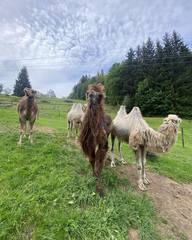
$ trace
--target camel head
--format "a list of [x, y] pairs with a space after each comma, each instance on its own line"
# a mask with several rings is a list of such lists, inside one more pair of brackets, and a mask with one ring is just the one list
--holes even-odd
[[24, 88], [24, 90], [23, 90], [25, 94], [25, 96], [32, 97], [34, 97], [36, 95], [36, 91], [31, 88], [26, 88], [28, 87]]
[[177, 139], [178, 131], [178, 129], [182, 120], [176, 115], [170, 114], [164, 119], [162, 126], [161, 124], [160, 129], [160, 133], [164, 135], [165, 139], [163, 150], [163, 152], [167, 152], [175, 143]]
[[177, 129], [182, 121], [178, 116], [173, 114], [169, 114], [167, 118], [164, 119], [164, 123], [167, 124], [171, 124], [175, 126]]
[[100, 84], [92, 84], [88, 86], [88, 89], [86, 93], [86, 98], [90, 104], [95, 104], [93, 105], [99, 104], [101, 103], [105, 96], [105, 89], [103, 85], [99, 83]]

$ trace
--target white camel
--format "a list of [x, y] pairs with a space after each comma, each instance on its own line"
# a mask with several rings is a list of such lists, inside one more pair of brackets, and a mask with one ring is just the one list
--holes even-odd
[[127, 130], [126, 125], [121, 124], [121, 126], [119, 126], [119, 122], [121, 122], [121, 119], [127, 115], [126, 108], [124, 105], [122, 105], [117, 113], [116, 117], [114, 118], [112, 123], [111, 138], [112, 147], [111, 148], [111, 159], [112, 157], [111, 163], [111, 167], [115, 167], [116, 166], [115, 162], [114, 151], [114, 146], [116, 136], [118, 140], [118, 145], [119, 161], [125, 164], [126, 162], [123, 157], [122, 152], [121, 145], [121, 141], [124, 141], [122, 132], [123, 133], [125, 133]]
[[70, 137], [70, 132], [72, 136], [73, 132], [73, 127], [75, 130], [76, 140], [78, 135], [78, 130], [81, 126], [82, 122], [85, 112], [84, 111], [83, 112], [84, 108], [81, 103], [74, 103], [71, 108], [67, 115], [68, 127], [68, 137]]
[[[142, 190], [146, 190], [146, 185], [151, 183], [146, 176], [145, 170], [146, 156], [146, 152], [149, 151], [153, 153], [163, 153], [168, 152], [175, 143], [177, 139], [178, 131], [179, 126], [182, 120], [176, 115], [171, 114], [166, 117], [163, 122], [158, 131], [153, 130], [146, 122], [143, 118], [139, 108], [135, 106], [130, 113], [126, 116], [120, 119], [119, 124], [119, 128], [116, 127], [116, 134], [119, 133], [118, 136], [121, 135], [123, 140], [128, 143], [131, 148], [135, 151], [137, 164], [138, 168], [138, 187]], [[124, 132], [121, 130], [127, 130]]]

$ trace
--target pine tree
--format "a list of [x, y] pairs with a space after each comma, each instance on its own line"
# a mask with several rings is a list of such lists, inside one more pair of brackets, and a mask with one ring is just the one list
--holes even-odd
[[31, 88], [31, 84], [30, 83], [28, 74], [27, 69], [26, 67], [23, 67], [20, 72], [19, 71], [18, 78], [17, 77], [16, 82], [14, 88], [13, 95], [21, 97], [24, 96], [24, 91], [22, 90], [26, 87]]
[[0, 94], [3, 90], [3, 84], [0, 83]]
[[[82, 80], [74, 87], [72, 95], [75, 98], [79, 98], [83, 99], [84, 94], [87, 88], [88, 84], [100, 81], [105, 85], [106, 91], [106, 102], [113, 105], [124, 104], [126, 105], [129, 112], [134, 105], [139, 106], [145, 115], [161, 115], [165, 116], [169, 113], [175, 113], [182, 117], [192, 118], [192, 94], [192, 70], [191, 66], [192, 60], [192, 51], [184, 42], [178, 33], [174, 31], [174, 32], [170, 34], [166, 33], [161, 41], [154, 42], [150, 38], [141, 46], [139, 46], [135, 49], [130, 48], [127, 53], [125, 60], [120, 63], [113, 64], [108, 73], [108, 74], [99, 73], [94, 77], [90, 77], [86, 80]], [[101, 75], [104, 80], [101, 81]]]

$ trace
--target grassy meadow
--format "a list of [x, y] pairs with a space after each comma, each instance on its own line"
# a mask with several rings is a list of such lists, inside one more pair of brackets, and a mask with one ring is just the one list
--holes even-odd
[[[141, 196], [132, 189], [127, 179], [119, 179], [114, 169], [107, 167], [103, 170], [102, 179], [106, 195], [104, 199], [100, 199], [95, 193], [95, 183], [88, 163], [83, 155], [66, 137], [67, 124], [66, 119], [66, 114], [72, 103], [65, 103], [61, 100], [55, 99], [38, 99], [40, 113], [36, 125], [37, 129], [34, 134], [34, 145], [29, 144], [28, 139], [24, 139], [22, 147], [17, 147], [18, 135], [18, 118], [16, 110], [16, 104], [18, 100], [16, 97], [8, 97], [1, 95], [0, 100], [0, 239], [14, 240], [18, 239], [75, 240], [98, 240], [102, 239], [113, 240], [121, 240], [128, 239], [128, 232], [130, 228], [137, 229], [142, 240], [154, 240], [162, 239], [157, 231], [157, 226], [162, 220], [157, 217], [152, 201], [145, 194]], [[184, 128], [185, 140], [185, 148], [182, 148], [180, 132], [177, 143], [170, 153], [149, 160], [148, 165], [151, 171], [156, 171], [179, 182], [192, 182], [192, 147], [191, 143], [192, 135], [192, 121], [184, 120], [182, 124]], [[134, 156], [127, 146], [123, 144], [123, 153], [126, 160], [134, 164]], [[147, 122], [156, 129], [162, 123], [162, 118], [146, 118]], [[114, 118], [117, 109], [107, 106], [106, 110]], [[171, 240], [168, 236], [165, 240]]]

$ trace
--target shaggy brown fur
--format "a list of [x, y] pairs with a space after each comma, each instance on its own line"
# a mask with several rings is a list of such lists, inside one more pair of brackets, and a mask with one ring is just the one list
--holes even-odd
[[36, 102], [34, 98], [36, 93], [37, 92], [29, 88], [24, 88], [25, 96], [22, 97], [18, 104], [17, 108], [19, 116], [20, 128], [20, 138], [18, 144], [21, 145], [23, 136], [26, 131], [26, 122], [29, 121], [29, 129], [30, 127], [29, 134], [29, 139], [31, 143], [33, 142], [32, 138], [33, 128], [34, 123], [37, 117], [38, 109], [37, 103]]
[[80, 137], [80, 142], [82, 149], [86, 156], [88, 156], [90, 162], [92, 166], [93, 174], [96, 178], [96, 190], [100, 196], [103, 196], [103, 192], [100, 180], [102, 168], [103, 168], [104, 162], [105, 157], [108, 150], [108, 136], [111, 130], [111, 125], [112, 121], [110, 117], [105, 114], [103, 106], [104, 102], [105, 90], [103, 84], [99, 84], [95, 85], [88, 85], [87, 96], [88, 104], [86, 113], [84, 117]]

